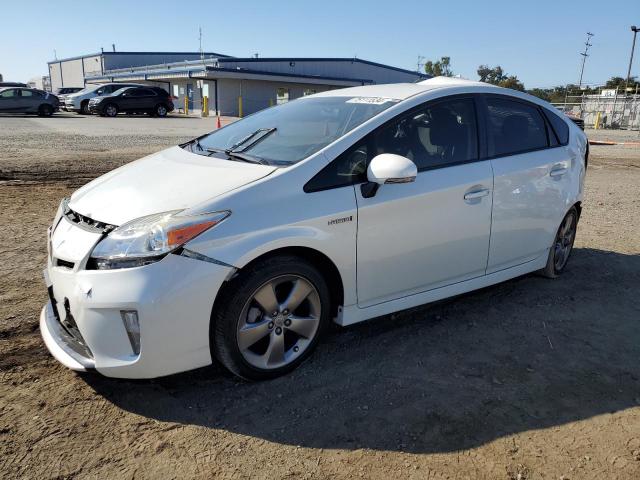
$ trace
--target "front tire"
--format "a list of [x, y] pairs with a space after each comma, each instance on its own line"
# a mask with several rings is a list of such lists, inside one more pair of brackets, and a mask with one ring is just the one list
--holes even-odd
[[114, 104], [109, 104], [104, 107], [103, 112], [107, 117], [116, 117], [118, 113], [118, 107]]
[[243, 270], [225, 286], [212, 314], [211, 338], [212, 354], [230, 371], [246, 380], [263, 380], [277, 377], [292, 371], [310, 355], [330, 320], [330, 294], [325, 279], [311, 263], [299, 257], [287, 255], [274, 257], [261, 261]]
[[80, 110], [79, 114], [88, 115], [90, 114], [90, 112], [88, 104], [89, 104], [88, 100], [85, 100], [81, 102]]
[[556, 278], [563, 272], [566, 266], [573, 247], [577, 230], [578, 213], [576, 208], [573, 206], [565, 216], [558, 229], [553, 244], [550, 249], [546, 267], [539, 272], [544, 276], [548, 278]]

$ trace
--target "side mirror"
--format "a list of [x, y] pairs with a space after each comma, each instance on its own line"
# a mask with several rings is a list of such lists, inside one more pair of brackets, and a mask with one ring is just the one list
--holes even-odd
[[367, 175], [368, 183], [363, 184], [361, 189], [363, 197], [368, 198], [373, 197], [376, 193], [379, 186], [385, 184], [409, 183], [414, 182], [417, 176], [417, 166], [409, 159], [400, 155], [384, 153], [376, 156], [371, 161], [367, 170]]

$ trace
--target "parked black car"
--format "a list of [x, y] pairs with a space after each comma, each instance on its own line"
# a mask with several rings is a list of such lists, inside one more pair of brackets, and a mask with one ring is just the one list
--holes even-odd
[[167, 91], [159, 87], [153, 87], [129, 87], [118, 90], [109, 95], [92, 98], [89, 102], [89, 111], [104, 116], [115, 117], [119, 112], [134, 113], [147, 113], [161, 117], [165, 116], [174, 109], [172, 98]]
[[0, 82], [0, 88], [7, 87], [27, 87], [27, 84], [26, 84], [19, 82]]

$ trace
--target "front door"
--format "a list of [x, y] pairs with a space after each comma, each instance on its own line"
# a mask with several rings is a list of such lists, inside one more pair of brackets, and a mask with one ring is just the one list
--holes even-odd
[[365, 307], [484, 275], [486, 269], [490, 234], [493, 179], [490, 160], [479, 160], [475, 99], [463, 97], [429, 103], [391, 122], [371, 135], [369, 158], [381, 153], [393, 153], [405, 156], [415, 162], [419, 171], [415, 182], [407, 184], [384, 184], [372, 198], [364, 198], [360, 186], [355, 186], [358, 210], [357, 257], [357, 289], [359, 307]]
[[19, 111], [19, 102], [20, 98], [18, 89], [8, 89], [0, 91], [0, 111], [15, 112]]

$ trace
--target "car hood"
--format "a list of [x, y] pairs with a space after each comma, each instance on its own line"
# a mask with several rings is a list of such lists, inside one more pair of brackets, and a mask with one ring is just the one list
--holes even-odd
[[267, 176], [274, 171], [276, 167], [252, 164], [194, 154], [176, 146], [123, 166], [94, 180], [75, 192], [70, 199], [69, 207], [76, 212], [100, 222], [119, 225], [143, 216], [168, 211], [189, 208]]

